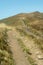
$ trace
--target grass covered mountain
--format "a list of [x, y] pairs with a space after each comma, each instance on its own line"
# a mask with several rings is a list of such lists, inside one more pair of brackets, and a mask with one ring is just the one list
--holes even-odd
[[10, 26], [21, 27], [25, 27], [25, 26], [29, 27], [29, 26], [38, 30], [39, 30], [43, 31], [43, 13], [41, 13], [37, 11], [36, 12], [30, 13], [22, 13], [8, 18], [1, 20], [0, 19], [0, 23], [4, 23]]
[[28, 13], [21, 13], [14, 16], [10, 17], [0, 20], [0, 28], [7, 28], [8, 30], [8, 38], [9, 42], [8, 45], [11, 46], [11, 50], [13, 54], [13, 57], [15, 61], [16, 65], [43, 65], [43, 13], [41, 13], [37, 11], [36, 12]]
[[8, 18], [4, 19], [0, 21], [2, 23], [4, 23], [11, 26], [19, 26], [23, 27], [24, 25], [29, 26], [29, 25], [33, 27], [35, 27], [35, 29], [41, 28], [42, 31], [43, 29], [43, 13], [41, 13], [37, 11], [36, 12], [30, 13], [22, 13]]

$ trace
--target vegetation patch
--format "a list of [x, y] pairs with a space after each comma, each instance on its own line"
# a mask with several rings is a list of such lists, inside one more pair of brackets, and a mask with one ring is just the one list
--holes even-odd
[[37, 44], [40, 50], [43, 52], [43, 40], [39, 39], [33, 39], [35, 40], [35, 44]]
[[27, 30], [21, 29], [16, 28], [20, 33], [21, 36], [25, 36], [31, 39], [34, 39], [34, 36], [30, 34], [29, 34], [25, 31]]
[[29, 56], [28, 55], [28, 59], [31, 65], [38, 65], [34, 62], [36, 61], [34, 60]]
[[30, 63], [31, 65], [35, 65], [35, 61], [31, 58], [32, 53], [31, 53], [29, 48], [26, 48], [26, 47], [23, 43], [21, 39], [17, 39], [18, 41], [18, 42], [23, 50], [26, 54], [27, 59]]
[[29, 48], [26, 48], [26, 47], [23, 43], [21, 39], [17, 39], [18, 41], [18, 42], [23, 50], [24, 51], [28, 54], [30, 53], [30, 52]]
[[7, 33], [7, 29], [1, 32], [0, 33], [0, 65], [15, 65], [14, 62], [13, 58], [12, 53], [8, 44], [8, 40], [7, 42], [8, 37]]

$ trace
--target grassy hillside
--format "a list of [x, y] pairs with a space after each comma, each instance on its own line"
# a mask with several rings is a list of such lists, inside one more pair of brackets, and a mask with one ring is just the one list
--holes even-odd
[[0, 21], [2, 23], [4, 23], [11, 26], [18, 26], [22, 27], [26, 26], [30, 26], [35, 29], [38, 30], [39, 30], [43, 31], [43, 13], [37, 12], [38, 11], [31, 13], [22, 13], [8, 18], [1, 20]]
[[[15, 51], [14, 52], [15, 52], [15, 54], [12, 54], [16, 56], [17, 51], [20, 50], [20, 49], [18, 49], [20, 47], [16, 48], [17, 46], [15, 47], [15, 43], [17, 44], [18, 46], [20, 46], [21, 49], [22, 49], [23, 53], [25, 53], [25, 55], [24, 55], [27, 59], [31, 65], [43, 65], [43, 13], [38, 12], [37, 10], [36, 12], [32, 12], [32, 13], [21, 13], [21, 14], [17, 14], [17, 15], [11, 17], [8, 17], [9, 18], [3, 19], [3, 20], [0, 20], [0, 25], [2, 23], [6, 24], [8, 26], [13, 28], [9, 30], [8, 31], [9, 34], [8, 35], [9, 35], [9, 38], [11, 39], [10, 45], [11, 44], [11, 47], [15, 47], [15, 48], [13, 48]], [[8, 53], [11, 54], [11, 52], [9, 51], [9, 46], [6, 47], [7, 49], [4, 52], [7, 50]], [[17, 57], [15, 57], [15, 61], [19, 62], [19, 61], [17, 61], [19, 54], [17, 54]], [[21, 52], [22, 53], [21, 51], [18, 52], [19, 53]], [[21, 57], [19, 58], [20, 61]], [[12, 41], [13, 43], [11, 43]], [[14, 46], [12, 46], [13, 44]], [[14, 42], [16, 42], [14, 43]], [[5, 44], [4, 44], [5, 45]], [[0, 47], [1, 48], [1, 47]], [[8, 48], [7, 48], [8, 47]], [[16, 49], [16, 50], [15, 49]], [[17, 50], [18, 49], [18, 50]], [[12, 51], [13, 51], [13, 50]], [[23, 55], [23, 54], [22, 55]], [[23, 58], [22, 58], [23, 59]], [[21, 62], [21, 61], [20, 62]], [[19, 65], [19, 64], [18, 64]]]

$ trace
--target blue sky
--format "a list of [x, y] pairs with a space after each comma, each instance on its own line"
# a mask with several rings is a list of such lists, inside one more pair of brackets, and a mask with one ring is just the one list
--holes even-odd
[[31, 12], [38, 11], [43, 12], [43, 0], [0, 0], [0, 19], [1, 19], [11, 16], [15, 15], [19, 13]]

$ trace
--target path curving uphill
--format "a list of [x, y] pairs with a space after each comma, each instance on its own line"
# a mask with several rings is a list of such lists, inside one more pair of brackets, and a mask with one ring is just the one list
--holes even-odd
[[11, 48], [12, 54], [13, 52], [13, 57], [15, 61], [16, 65], [30, 65], [30, 64], [26, 58], [24, 53], [21, 48], [14, 36], [14, 31], [12, 30], [9, 32], [8, 30], [8, 36], [9, 44]]

